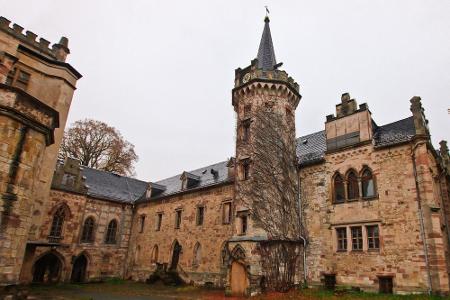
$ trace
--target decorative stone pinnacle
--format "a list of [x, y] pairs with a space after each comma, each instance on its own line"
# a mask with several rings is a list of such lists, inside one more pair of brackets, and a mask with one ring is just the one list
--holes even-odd
[[447, 141], [443, 140], [439, 142], [440, 146], [440, 150], [441, 156], [449, 156], [449, 150], [447, 145]]

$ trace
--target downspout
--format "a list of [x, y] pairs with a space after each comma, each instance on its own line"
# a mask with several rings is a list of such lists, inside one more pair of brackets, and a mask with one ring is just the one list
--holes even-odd
[[419, 188], [419, 184], [417, 176], [417, 168], [415, 158], [415, 151], [418, 146], [425, 143], [421, 142], [423, 143], [418, 143], [413, 147], [411, 157], [412, 155], [413, 168], [417, 199], [418, 200], [419, 216], [420, 223], [421, 235], [423, 242], [424, 247], [425, 261], [427, 270], [428, 284], [428, 294], [431, 294], [433, 289], [432, 288], [432, 283], [430, 270], [428, 248], [427, 242], [425, 234], [425, 228], [424, 224], [422, 206], [420, 193]]
[[[302, 203], [301, 198], [300, 174], [298, 171], [297, 178], [298, 183], [297, 186], [298, 203], [299, 209], [299, 215], [300, 229], [302, 229], [303, 215]], [[306, 244], [307, 246], [306, 240], [301, 233], [300, 238], [303, 242], [304, 247], [303, 256], [304, 280], [304, 284], [308, 283], [307, 282], [307, 275], [306, 248]]]

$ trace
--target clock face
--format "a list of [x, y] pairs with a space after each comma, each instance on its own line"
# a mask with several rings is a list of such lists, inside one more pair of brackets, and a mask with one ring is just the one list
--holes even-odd
[[242, 83], [245, 83], [249, 81], [251, 77], [250, 74], [251, 73], [246, 73], [248, 74], [245, 74], [242, 81], [244, 82]]

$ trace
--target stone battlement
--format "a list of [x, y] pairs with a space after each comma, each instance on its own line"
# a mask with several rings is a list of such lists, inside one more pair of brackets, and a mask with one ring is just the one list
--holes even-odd
[[52, 59], [60, 61], [65, 61], [66, 56], [71, 52], [68, 48], [68, 40], [66, 37], [62, 37], [59, 43], [54, 43], [50, 49], [50, 42], [41, 36], [38, 41], [37, 38], [38, 36], [34, 33], [27, 30], [24, 35], [24, 27], [21, 26], [15, 23], [10, 27], [11, 21], [1, 16], [0, 19], [0, 31], [3, 31], [11, 35], [16, 38], [20, 41], [28, 46], [30, 46], [35, 50], [44, 55]]

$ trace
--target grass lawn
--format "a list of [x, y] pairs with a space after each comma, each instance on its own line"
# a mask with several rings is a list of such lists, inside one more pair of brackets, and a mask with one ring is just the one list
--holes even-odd
[[[166, 300], [173, 299], [188, 300], [193, 299], [216, 300], [227, 300], [244, 299], [246, 298], [229, 297], [225, 297], [223, 290], [212, 290], [190, 286], [173, 287], [169, 287], [157, 284], [152, 286], [148, 284], [117, 280], [104, 283], [82, 284], [64, 284], [49, 286], [38, 285], [30, 287], [30, 294], [34, 296], [38, 299], [47, 300], [53, 299], [62, 300], [135, 300]], [[435, 296], [417, 295], [386, 295], [356, 292], [339, 292], [335, 293], [317, 289], [307, 289], [305, 290], [297, 290], [286, 293], [271, 293], [250, 298], [253, 300], [288, 299], [317, 300], [315, 299], [346, 300], [366, 299], [379, 300], [405, 300], [414, 299], [441, 300], [445, 298]]]

